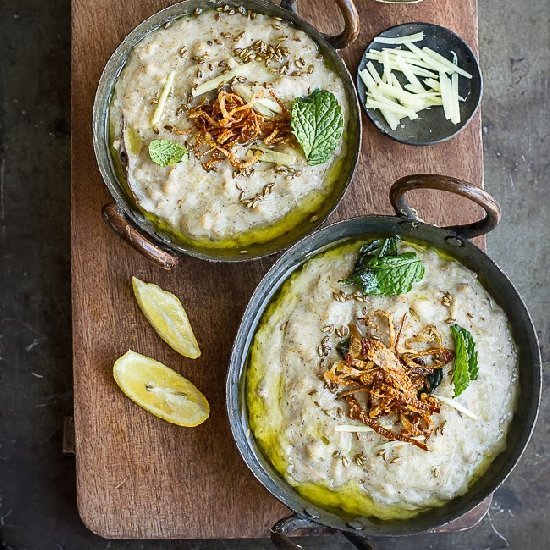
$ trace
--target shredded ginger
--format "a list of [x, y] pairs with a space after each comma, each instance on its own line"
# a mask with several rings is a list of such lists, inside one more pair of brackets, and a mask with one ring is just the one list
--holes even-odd
[[[368, 62], [365, 68], [359, 74], [367, 89], [366, 107], [380, 110], [391, 129], [395, 131], [403, 118], [417, 119], [420, 112], [435, 106], [442, 106], [445, 118], [455, 125], [460, 124], [461, 120], [458, 86], [460, 76], [471, 80], [473, 76], [458, 66], [457, 57], [453, 51], [453, 61], [449, 60], [427, 47], [420, 48], [415, 44], [424, 40], [423, 32], [412, 35], [394, 38], [376, 37], [373, 42], [389, 45], [381, 50], [370, 50], [366, 55]], [[392, 71], [400, 72], [406, 82], [403, 86]], [[377, 71], [372, 61], [379, 63], [382, 67], [382, 75]]]

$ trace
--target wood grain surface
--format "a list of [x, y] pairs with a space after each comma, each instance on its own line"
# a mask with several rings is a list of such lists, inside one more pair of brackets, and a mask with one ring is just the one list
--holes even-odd
[[[93, 531], [108, 538], [222, 538], [266, 536], [271, 525], [288, 511], [253, 478], [233, 445], [225, 412], [224, 382], [230, 349], [242, 313], [255, 286], [274, 260], [270, 259], [239, 265], [210, 264], [194, 259], [184, 259], [172, 273], [156, 267], [117, 238], [102, 221], [101, 208], [110, 199], [96, 166], [91, 137], [92, 101], [100, 74], [111, 53], [128, 32], [149, 15], [172, 2], [165, 0], [72, 0], [72, 279], [75, 419], [79, 511], [85, 524]], [[363, 117], [363, 150], [353, 183], [331, 220], [372, 213], [389, 213], [388, 187], [393, 181], [408, 173], [439, 172], [481, 184], [483, 164], [479, 114], [459, 137], [445, 144], [418, 149], [386, 139]], [[141, 410], [122, 394], [112, 380], [112, 363], [129, 348], [154, 357], [181, 372], [198, 386], [211, 402], [211, 418], [195, 430], [175, 427]], [[341, 53], [353, 73], [363, 49], [373, 36], [389, 26], [409, 21], [433, 22], [447, 26], [459, 34], [477, 51], [477, 0], [426, 0], [420, 4], [398, 6], [366, 0], [355, 0], [361, 16], [361, 32], [355, 44]], [[204, 353], [196, 362], [181, 357], [160, 340], [135, 305], [130, 284], [131, 275], [156, 283], [182, 297]], [[442, 224], [472, 221], [480, 215], [478, 209], [463, 199], [422, 194], [416, 206], [424, 220]], [[302, 0], [299, 12], [324, 32], [339, 32], [338, 12], [330, 0]]]

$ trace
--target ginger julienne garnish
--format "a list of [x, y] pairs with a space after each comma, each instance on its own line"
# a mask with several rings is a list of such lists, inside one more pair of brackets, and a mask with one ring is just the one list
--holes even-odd
[[206, 170], [212, 169], [215, 164], [227, 160], [235, 170], [240, 171], [244, 170], [259, 160], [262, 155], [262, 151], [255, 151], [251, 158], [239, 159], [235, 154], [234, 147], [247, 145], [257, 140], [262, 140], [265, 145], [284, 144], [294, 140], [290, 124], [290, 113], [271, 90], [270, 94], [281, 107], [281, 114], [270, 116], [265, 116], [255, 111], [253, 107], [254, 102], [263, 96], [263, 91], [255, 95], [250, 102], [246, 102], [240, 95], [220, 89], [217, 97], [213, 103], [205, 103], [190, 109], [187, 115], [195, 127], [194, 140], [190, 145]]
[[[434, 326], [430, 325], [414, 337], [405, 342], [408, 351], [399, 352], [399, 338], [406, 317], [402, 319], [400, 329], [396, 332], [391, 316], [386, 312], [377, 309], [373, 314], [358, 320], [365, 325], [366, 332], [363, 336], [356, 324], [349, 324], [350, 339], [348, 350], [343, 361], [338, 361], [323, 375], [327, 385], [348, 403], [348, 417], [362, 422], [387, 439], [407, 442], [428, 451], [425, 441], [434, 431], [435, 427], [431, 415], [440, 411], [437, 400], [428, 393], [433, 388], [433, 375], [454, 358], [453, 352], [443, 347], [440, 334]], [[383, 426], [376, 420], [386, 416], [401, 431], [394, 431]], [[411, 350], [414, 343], [431, 344], [426, 350]], [[381, 341], [382, 319], [386, 322], [386, 344]]]

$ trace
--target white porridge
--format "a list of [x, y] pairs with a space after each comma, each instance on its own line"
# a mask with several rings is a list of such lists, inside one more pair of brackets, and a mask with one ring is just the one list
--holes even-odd
[[[290, 278], [265, 313], [253, 341], [247, 375], [247, 399], [250, 425], [255, 439], [275, 467], [298, 492], [321, 507], [350, 514], [371, 515], [385, 519], [410, 517], [463, 494], [505, 447], [507, 431], [515, 408], [517, 385], [517, 354], [505, 313], [488, 294], [473, 271], [432, 249], [401, 243], [400, 253], [415, 252], [425, 271], [413, 282], [411, 291], [398, 295], [366, 295], [343, 281], [354, 268], [360, 244], [348, 243], [314, 257]], [[395, 350], [390, 359], [399, 363], [394, 369], [409, 373], [414, 385], [416, 378], [410, 372], [428, 372], [420, 350], [411, 363], [406, 354], [430, 347], [430, 338], [441, 339], [437, 344], [444, 367], [438, 369], [442, 375], [435, 386], [415, 393], [409, 418], [417, 418], [420, 428], [401, 441], [368, 428], [377, 423], [395, 434], [406, 433], [407, 418], [400, 423], [393, 414], [374, 416], [375, 390], [355, 385], [362, 372], [393, 372], [391, 364], [353, 360], [355, 381], [348, 380], [357, 403], [364, 399], [371, 412], [365, 423], [351, 414], [351, 402], [344, 386], [333, 385], [334, 373], [352, 363], [350, 350], [341, 347], [353, 324], [362, 336], [361, 354], [371, 346]], [[477, 355], [477, 374], [472, 371], [470, 382], [458, 390], [458, 363], [463, 357], [450, 327], [458, 326], [473, 338]], [[388, 328], [384, 328], [389, 319], [395, 327], [390, 345]], [[430, 414], [414, 407], [433, 408]], [[428, 326], [433, 336], [424, 338]], [[378, 391], [394, 391], [384, 385]], [[427, 424], [419, 422], [423, 413]]]
[[[194, 242], [207, 242], [214, 247], [242, 245], [271, 240], [315, 213], [329, 196], [341, 169], [346, 150], [345, 139], [339, 138], [322, 162], [313, 163], [291, 132], [290, 117], [294, 100], [309, 96], [317, 90], [330, 94], [336, 102], [344, 131], [348, 124], [349, 109], [343, 83], [334, 71], [326, 65], [315, 42], [306, 34], [281, 20], [258, 14], [209, 10], [197, 15], [183, 17], [147, 36], [133, 50], [116, 84], [110, 111], [111, 136], [115, 155], [121, 158], [126, 180], [139, 206], [177, 234]], [[216, 135], [215, 151], [209, 150], [213, 127], [201, 128], [209, 115], [193, 118], [192, 111], [205, 104], [209, 110], [223, 91], [236, 108], [220, 123], [224, 124], [238, 113], [237, 99], [254, 106], [248, 129], [262, 117], [264, 132], [248, 140], [235, 134], [240, 140], [230, 151], [224, 150], [227, 136]], [[187, 150], [166, 167], [153, 162], [149, 147], [156, 140], [173, 143]], [[266, 135], [271, 118], [276, 121], [276, 135]], [[254, 154], [257, 161], [243, 168]], [[272, 153], [278, 154], [272, 162], [267, 161]], [[197, 127], [202, 132], [200, 142], [197, 138]]]

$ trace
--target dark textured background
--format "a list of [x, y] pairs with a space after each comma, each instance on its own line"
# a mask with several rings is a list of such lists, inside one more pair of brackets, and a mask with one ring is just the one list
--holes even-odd
[[[76, 510], [74, 459], [61, 454], [62, 419], [72, 412], [71, 371], [69, 199], [70, 95], [69, 74], [70, 0], [0, 0], [0, 462], [0, 549], [190, 549], [272, 549], [268, 541], [192, 541], [140, 542], [107, 541], [91, 534], [82, 526]], [[545, 131], [549, 124], [547, 106], [549, 0], [480, 0], [480, 43], [486, 90], [483, 106], [486, 188], [498, 198], [504, 210], [504, 221], [488, 239], [488, 251], [515, 282], [531, 310], [540, 337], [548, 382], [548, 319], [549, 223], [547, 190], [549, 171]], [[490, 513], [480, 525], [462, 534], [429, 535], [378, 543], [381, 549], [493, 549], [510, 548], [525, 550], [550, 548], [549, 490], [550, 486], [550, 399], [545, 395], [536, 432], [520, 465], [495, 496]], [[304, 548], [337, 549], [351, 548], [342, 538], [303, 539]]]

